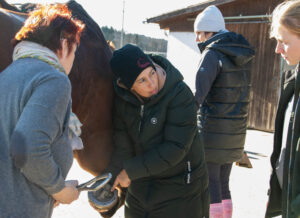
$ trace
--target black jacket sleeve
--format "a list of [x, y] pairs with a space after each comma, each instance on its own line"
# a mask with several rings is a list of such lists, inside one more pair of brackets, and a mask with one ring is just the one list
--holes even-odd
[[123, 101], [118, 97], [116, 97], [115, 101], [115, 105], [119, 105], [114, 107], [113, 116], [113, 126], [114, 130], [113, 139], [114, 149], [110, 163], [108, 167], [104, 172], [108, 172], [112, 173], [113, 177], [115, 178], [123, 168], [123, 161], [129, 159], [133, 157], [135, 152], [134, 153], [133, 143], [130, 137], [126, 128], [126, 126], [123, 120], [122, 121], [121, 109]]
[[195, 99], [198, 105], [198, 106], [202, 104], [208, 93], [219, 72], [220, 72], [220, 65], [216, 52], [208, 49], [209, 50], [205, 50], [201, 56], [201, 58], [196, 76], [196, 90]]

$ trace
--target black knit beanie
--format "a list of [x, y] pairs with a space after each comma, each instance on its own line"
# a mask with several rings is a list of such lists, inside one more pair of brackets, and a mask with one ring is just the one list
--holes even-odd
[[150, 66], [151, 66], [155, 69], [154, 65], [152, 61], [149, 56], [148, 56], [138, 47], [131, 44], [126, 45], [120, 49], [114, 51], [112, 58], [110, 61], [110, 65], [113, 72], [117, 78], [121, 80], [121, 81], [126, 87], [130, 89], [135, 81], [136, 79], [143, 70]]

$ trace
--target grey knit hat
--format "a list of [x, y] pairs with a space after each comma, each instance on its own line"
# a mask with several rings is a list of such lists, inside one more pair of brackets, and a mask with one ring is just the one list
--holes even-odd
[[216, 6], [212, 5], [204, 9], [202, 12], [198, 14], [194, 23], [194, 32], [200, 31], [209, 32], [217, 32], [226, 30], [225, 26], [225, 22], [221, 12], [220, 11]]

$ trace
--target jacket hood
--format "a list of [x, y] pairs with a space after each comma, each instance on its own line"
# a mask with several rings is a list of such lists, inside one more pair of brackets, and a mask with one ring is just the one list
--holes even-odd
[[117, 79], [114, 79], [113, 83], [115, 92], [117, 95], [126, 101], [130, 102], [133, 104], [138, 105], [145, 104], [146, 102], [150, 104], [154, 104], [160, 100], [167, 93], [178, 83], [181, 81], [183, 81], [183, 77], [181, 73], [165, 58], [157, 55], [149, 55], [153, 62], [157, 64], [165, 70], [166, 74], [166, 80], [164, 85], [162, 89], [155, 95], [147, 99], [142, 99], [137, 97], [137, 96], [124, 86], [120, 86]]
[[255, 52], [253, 48], [243, 36], [239, 34], [237, 34], [233, 32], [227, 32], [223, 33], [224, 32], [217, 34], [206, 41], [198, 44], [199, 50], [200, 48], [201, 53], [206, 49], [212, 49], [221, 53], [225, 54], [235, 65], [240, 66], [241, 66], [247, 63], [254, 58], [254, 56]]

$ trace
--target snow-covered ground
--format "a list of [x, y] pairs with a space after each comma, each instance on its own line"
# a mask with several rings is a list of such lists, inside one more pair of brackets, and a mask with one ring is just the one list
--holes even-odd
[[[270, 169], [270, 163], [269, 158], [271, 154], [272, 150], [273, 134], [254, 130], [248, 130], [245, 147], [253, 167], [252, 169], [241, 167], [234, 165], [232, 171], [230, 180], [230, 184], [233, 202], [233, 218], [263, 218], [265, 212], [267, 201], [267, 192], [269, 183]], [[54, 209], [53, 218], [98, 218], [101, 216], [89, 205], [86, 192], [82, 192], [79, 199], [70, 205], [61, 205]], [[75, 160], [67, 179], [77, 179], [81, 183], [86, 182], [93, 177], [79, 167]], [[112, 218], [124, 218], [123, 212], [124, 211], [122, 206]]]

